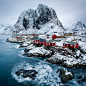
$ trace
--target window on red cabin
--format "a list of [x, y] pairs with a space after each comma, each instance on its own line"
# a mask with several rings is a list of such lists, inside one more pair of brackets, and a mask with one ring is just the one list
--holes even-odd
[[52, 43], [52, 46], [55, 46], [56, 43]]

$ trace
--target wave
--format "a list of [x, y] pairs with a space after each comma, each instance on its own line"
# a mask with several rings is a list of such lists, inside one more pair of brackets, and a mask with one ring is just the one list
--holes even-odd
[[[43, 61], [38, 63], [38, 64], [34, 66], [30, 64], [26, 61], [22, 61], [24, 62], [21, 62], [15, 65], [12, 70], [11, 74], [14, 79], [15, 77], [15, 81], [16, 79], [19, 83], [26, 82], [27, 82], [32, 85], [41, 86], [39, 85], [44, 86], [44, 85], [49, 86], [59, 86], [60, 83], [61, 85], [61, 81], [59, 77], [58, 78], [59, 74], [60, 73], [56, 73], [56, 71], [53, 71], [52, 67], [51, 67], [45, 63]], [[18, 75], [17, 77], [16, 72], [17, 71], [21, 69], [29, 70], [33, 70], [32, 69], [37, 71], [38, 73], [36, 75], [35, 79], [33, 80], [29, 77], [25, 78], [21, 76], [23, 75], [21, 73], [19, 77]]]
[[19, 48], [20, 47], [19, 43], [18, 45], [13, 46], [10, 48]]

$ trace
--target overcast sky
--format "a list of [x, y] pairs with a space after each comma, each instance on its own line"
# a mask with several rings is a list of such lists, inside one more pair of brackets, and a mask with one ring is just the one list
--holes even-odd
[[18, 18], [23, 11], [31, 8], [32, 9], [36, 9], [38, 6], [38, 4], [43, 4], [53, 8], [56, 12], [58, 17], [62, 23], [67, 22], [82, 21], [85, 25], [86, 23], [86, 0], [0, 0], [0, 24], [13, 24], [11, 25], [15, 24]]

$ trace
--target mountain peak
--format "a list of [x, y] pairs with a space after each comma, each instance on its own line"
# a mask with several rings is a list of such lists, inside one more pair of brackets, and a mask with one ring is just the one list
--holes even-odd
[[84, 23], [83, 25], [83, 23], [79, 21], [78, 23], [77, 21], [77, 25], [76, 23], [74, 30], [79, 31], [86, 31], [86, 27]]
[[[39, 29], [38, 30], [42, 28], [42, 26], [47, 25], [45, 24], [50, 24], [51, 25], [49, 22], [53, 23], [53, 25], [56, 25], [64, 29], [61, 22], [60, 21], [57, 16], [55, 10], [45, 5], [41, 4], [39, 4], [36, 10], [30, 9], [29, 9], [26, 11], [22, 12], [18, 19], [17, 23], [16, 21], [14, 32], [19, 32], [23, 30], [35, 29]], [[53, 26], [48, 26], [51, 27]]]
[[76, 26], [77, 25], [79, 25], [81, 27], [86, 27], [85, 24], [83, 24], [81, 21], [77, 22]]
[[38, 7], [43, 7], [47, 5], [41, 4], [39, 4]]

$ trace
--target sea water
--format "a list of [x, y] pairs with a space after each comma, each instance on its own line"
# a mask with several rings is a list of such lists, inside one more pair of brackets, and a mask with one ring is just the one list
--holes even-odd
[[[86, 70], [80, 69], [74, 69], [76, 68], [69, 69], [67, 70], [72, 70], [70, 71], [74, 72], [74, 79], [69, 81], [68, 83], [64, 84], [61, 82], [61, 78], [59, 76], [59, 71], [57, 74], [57, 71], [61, 68], [62, 68], [61, 66], [48, 63], [47, 61], [46, 63], [46, 60], [40, 57], [30, 57], [22, 56], [24, 48], [20, 48], [16, 47], [20, 44], [6, 42], [6, 39], [10, 37], [12, 35], [0, 35], [0, 86], [67, 86], [65, 85], [74, 86], [85, 86], [86, 84], [86, 83], [78, 83], [77, 80], [78, 75], [84, 75], [86, 74]], [[26, 78], [16, 76], [15, 72], [20, 69], [24, 69], [28, 70], [31, 69], [34, 68], [37, 72], [38, 70], [38, 74], [37, 74], [35, 79], [33, 81], [30, 77]]]

